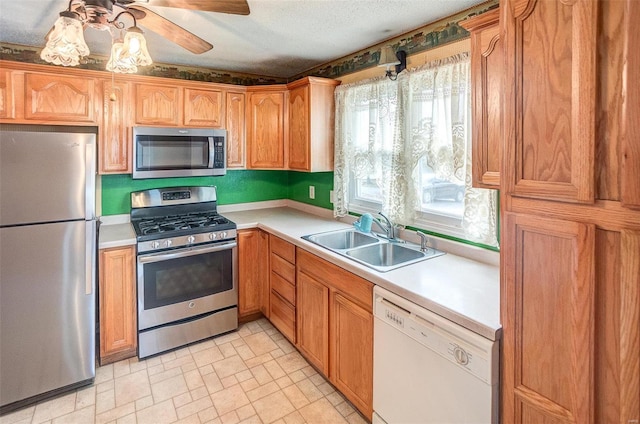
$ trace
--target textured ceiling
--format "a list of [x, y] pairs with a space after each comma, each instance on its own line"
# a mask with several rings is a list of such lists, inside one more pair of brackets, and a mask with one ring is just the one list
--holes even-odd
[[[247, 73], [287, 78], [453, 14], [483, 2], [479, 0], [247, 0], [251, 10], [250, 15], [244, 16], [161, 7], [145, 6], [213, 44], [213, 50], [200, 55], [193, 54], [149, 30], [145, 31], [151, 56], [157, 62]], [[67, 8], [68, 0], [0, 0], [0, 42], [38, 47], [43, 47], [45, 36], [55, 21], [59, 12]], [[111, 41], [110, 35], [106, 32], [87, 28], [85, 37], [92, 54], [107, 56]], [[138, 23], [144, 30], [144, 19]]]

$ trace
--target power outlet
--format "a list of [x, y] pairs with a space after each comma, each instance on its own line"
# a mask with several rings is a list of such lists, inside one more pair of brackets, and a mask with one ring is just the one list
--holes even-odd
[[315, 199], [315, 186], [309, 186], [309, 198], [311, 199]]
[[329, 195], [330, 199], [330, 203], [334, 203], [334, 191], [332, 190], [331, 189]]

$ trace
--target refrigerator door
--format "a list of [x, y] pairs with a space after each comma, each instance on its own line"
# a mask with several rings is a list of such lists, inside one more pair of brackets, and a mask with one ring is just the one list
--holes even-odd
[[74, 221], [48, 224], [0, 228], [0, 376], [0, 407], [50, 391], [92, 379], [95, 375], [95, 221]]
[[80, 219], [93, 219], [95, 215], [95, 158], [96, 140], [95, 129], [89, 127], [32, 126], [4, 124], [0, 126], [0, 226], [8, 226], [20, 224], [51, 222]]

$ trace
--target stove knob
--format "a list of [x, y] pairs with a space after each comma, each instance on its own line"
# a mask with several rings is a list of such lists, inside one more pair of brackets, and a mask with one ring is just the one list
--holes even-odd
[[151, 247], [155, 249], [158, 249], [160, 246], [160, 242], [156, 241], [155, 241], [151, 243]]
[[172, 246], [172, 240], [167, 240], [166, 242], [166, 246], [168, 247]]
[[187, 243], [191, 244], [195, 242], [195, 237], [193, 236], [188, 236], [187, 239]]
[[228, 234], [225, 230], [223, 233], [222, 231], [222, 237], [225, 238], [226, 238]]
[[217, 234], [213, 233], [212, 232], [209, 236], [210, 240], [215, 240], [217, 238]]

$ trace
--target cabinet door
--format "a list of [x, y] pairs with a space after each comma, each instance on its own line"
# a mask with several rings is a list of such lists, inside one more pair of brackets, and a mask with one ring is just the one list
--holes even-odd
[[154, 125], [177, 126], [182, 122], [182, 109], [181, 88], [174, 86], [164, 86], [140, 84], [136, 84], [135, 89], [135, 123], [141, 125]]
[[501, 23], [505, 37], [505, 74], [507, 82], [504, 87], [505, 161], [510, 164], [503, 169], [503, 188], [513, 196], [551, 199], [576, 203], [592, 203], [594, 199], [594, 179], [596, 87], [597, 17], [598, 2], [591, 0], [558, 1], [506, 0], [501, 7]]
[[92, 79], [58, 75], [25, 73], [25, 89], [24, 116], [26, 120], [78, 122], [88, 122], [95, 123], [97, 118], [96, 107], [100, 103], [96, 102], [96, 81]]
[[299, 170], [310, 171], [310, 141], [309, 137], [310, 121], [309, 86], [305, 85], [291, 90], [289, 93], [289, 168]]
[[329, 289], [323, 284], [300, 269], [297, 274], [297, 321], [298, 347], [309, 361], [327, 376], [329, 376]]
[[137, 342], [136, 323], [136, 296], [134, 258], [135, 258], [134, 247], [117, 248], [100, 250], [99, 290], [100, 322], [100, 361], [102, 365], [136, 355]]
[[267, 265], [268, 251], [268, 246], [265, 242], [264, 232], [258, 229], [252, 229], [238, 231], [238, 274], [239, 278], [238, 297], [238, 313], [240, 318], [260, 312], [262, 303], [261, 298], [263, 295], [263, 286], [269, 286]]
[[14, 102], [14, 95], [12, 81], [12, 73], [8, 70], [0, 69], [0, 119], [10, 119], [15, 117]]
[[372, 415], [373, 385], [373, 315], [337, 292], [332, 292], [331, 299], [331, 362], [330, 378], [333, 383], [370, 420]]
[[189, 126], [221, 128], [224, 122], [224, 93], [220, 90], [197, 90], [185, 88], [184, 124]]
[[463, 27], [471, 32], [471, 49], [472, 101], [473, 108], [472, 113], [473, 128], [472, 139], [473, 156], [472, 167], [472, 183], [474, 187], [500, 189], [500, 181], [502, 126], [502, 76], [504, 69], [503, 56], [503, 47], [500, 39], [499, 16], [499, 8], [466, 20], [460, 23]]
[[250, 95], [248, 136], [247, 151], [247, 168], [284, 168], [284, 163], [284, 106], [285, 94], [281, 92], [273, 92], [261, 93], [257, 92]]
[[507, 213], [505, 217], [502, 266], [503, 276], [502, 300], [503, 350], [503, 418], [505, 422], [522, 423], [552, 422], [557, 423], [593, 423], [594, 351], [595, 226], [557, 219], [548, 219], [530, 215]]
[[131, 93], [130, 84], [126, 82], [120, 82], [102, 81], [102, 123], [99, 134], [99, 174], [127, 174], [132, 172], [131, 153], [131, 140], [132, 136], [130, 112], [130, 106]]
[[226, 124], [225, 128], [227, 131], [227, 168], [242, 168], [245, 164], [245, 129], [246, 121], [245, 117], [246, 109], [245, 93], [239, 92], [230, 92], [226, 92]]

